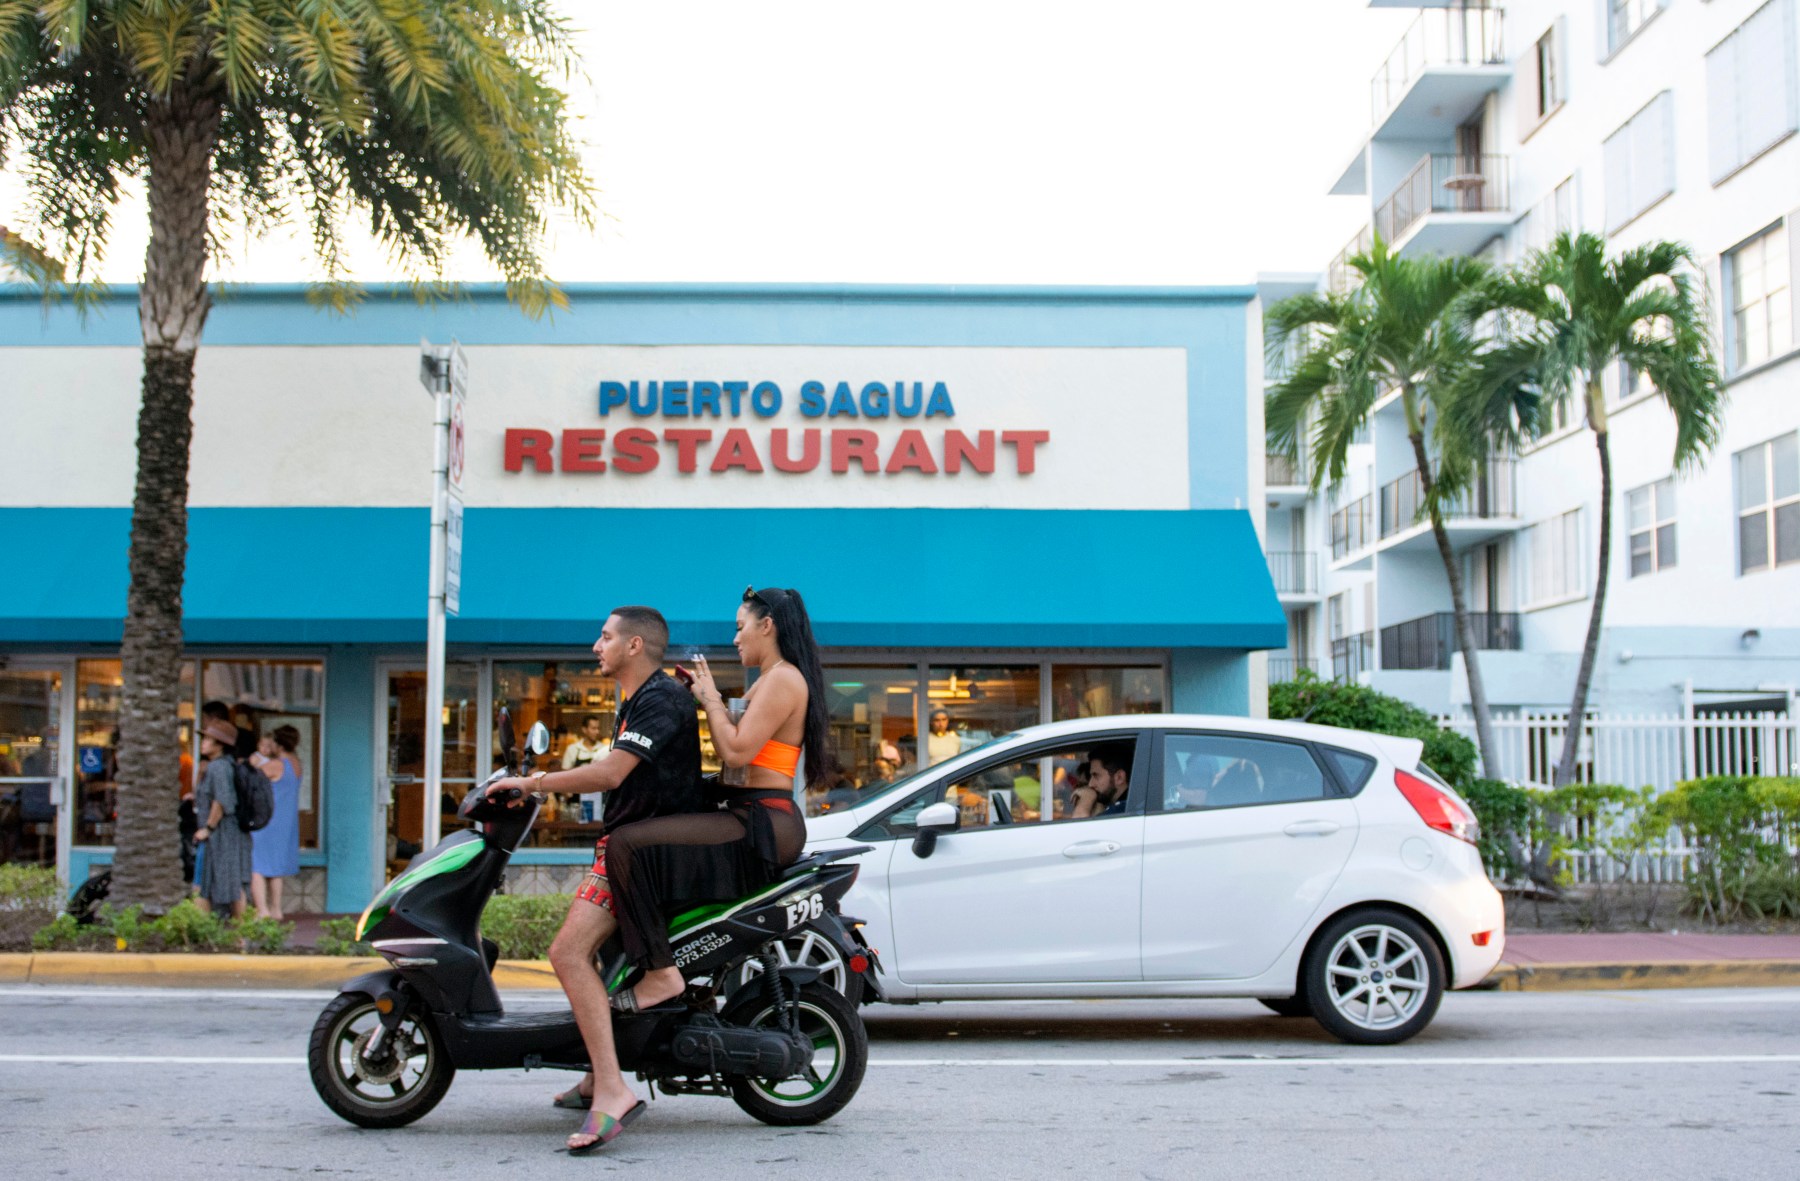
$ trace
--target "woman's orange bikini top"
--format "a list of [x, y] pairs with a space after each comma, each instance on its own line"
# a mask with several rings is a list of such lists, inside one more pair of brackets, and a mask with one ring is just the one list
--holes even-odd
[[802, 748], [770, 739], [748, 765], [772, 770], [785, 777], [792, 777], [796, 773]]

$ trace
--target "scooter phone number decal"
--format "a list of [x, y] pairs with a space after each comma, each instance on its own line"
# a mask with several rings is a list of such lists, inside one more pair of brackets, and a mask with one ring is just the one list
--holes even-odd
[[824, 909], [824, 903], [822, 895], [816, 893], [808, 897], [786, 906], [786, 925], [791, 928], [810, 920], [816, 920], [822, 916]]

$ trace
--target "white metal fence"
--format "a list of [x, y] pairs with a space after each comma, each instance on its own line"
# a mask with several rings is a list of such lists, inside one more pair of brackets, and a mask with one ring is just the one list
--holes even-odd
[[[1575, 769], [1578, 782], [1650, 788], [1659, 795], [1685, 780], [1717, 775], [1794, 776], [1800, 757], [1800, 720], [1775, 713], [1721, 713], [1696, 716], [1590, 716], [1583, 724]], [[1496, 719], [1492, 723], [1498, 766], [1485, 769], [1487, 776], [1528, 785], [1550, 785], [1568, 730], [1565, 712]], [[1663, 847], [1633, 857], [1627, 866], [1591, 846], [1611, 834], [1578, 830], [1574, 820], [1563, 833], [1573, 847], [1566, 863], [1578, 882], [1626, 880], [1646, 882], [1683, 880], [1693, 855], [1672, 829]], [[1440, 724], [1474, 739], [1474, 721], [1467, 718], [1439, 718]]]

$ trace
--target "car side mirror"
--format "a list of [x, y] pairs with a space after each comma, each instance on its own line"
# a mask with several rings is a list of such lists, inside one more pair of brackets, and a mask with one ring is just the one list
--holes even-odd
[[956, 831], [959, 821], [959, 814], [956, 805], [946, 802], [931, 804], [919, 813], [916, 822], [916, 831], [913, 843], [913, 853], [920, 858], [929, 857], [934, 851], [938, 837], [943, 833]]

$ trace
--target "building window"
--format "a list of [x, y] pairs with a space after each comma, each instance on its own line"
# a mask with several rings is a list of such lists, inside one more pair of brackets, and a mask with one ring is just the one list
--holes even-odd
[[1526, 590], [1524, 608], [1528, 610], [1581, 596], [1585, 591], [1581, 536], [1582, 509], [1577, 508], [1533, 525], [1525, 531], [1526, 573]]
[[1675, 566], [1677, 561], [1675, 489], [1673, 478], [1667, 478], [1631, 491], [1627, 495], [1630, 577], [1645, 575]]
[[926, 705], [926, 731], [916, 744], [908, 743], [899, 751], [903, 759], [922, 758], [922, 766], [934, 765], [992, 739], [1043, 720], [1040, 697], [1041, 667], [1034, 664], [1022, 666], [983, 667], [963, 666], [930, 668]]
[[1735, 454], [1738, 512], [1739, 574], [1746, 574], [1800, 560], [1800, 434], [1790, 433]]
[[1706, 56], [1710, 177], [1715, 185], [1800, 127], [1796, 109], [1795, 0], [1769, 0]]
[[1560, 19], [1538, 39], [1534, 48], [1532, 64], [1535, 74], [1533, 125], [1541, 122], [1563, 105], [1565, 100], [1562, 57], [1563, 47], [1562, 24]]
[[1725, 264], [1732, 306], [1730, 355], [1733, 371], [1741, 371], [1786, 352], [1792, 345], [1792, 315], [1788, 235], [1785, 225], [1778, 224], [1727, 254]]
[[1166, 711], [1165, 676], [1161, 667], [1128, 667], [1056, 664], [1051, 671], [1051, 721], [1119, 714], [1160, 713]]
[[1605, 141], [1604, 152], [1606, 175], [1606, 232], [1614, 233], [1674, 190], [1672, 95], [1664, 90]]
[[1609, 8], [1608, 33], [1608, 54], [1616, 53], [1665, 6], [1666, 0], [1608, 0]]
[[1523, 252], [1527, 253], [1546, 248], [1562, 233], [1572, 233], [1577, 229], [1573, 185], [1574, 177], [1565, 179], [1550, 193], [1529, 210], [1522, 220], [1521, 244]]
[[916, 665], [898, 666], [828, 666], [824, 670], [833, 752], [844, 780], [818, 801], [809, 801], [809, 810], [816, 814], [854, 801], [856, 791], [878, 791], [918, 769], [916, 758], [917, 735], [921, 721], [918, 716], [918, 677]]

